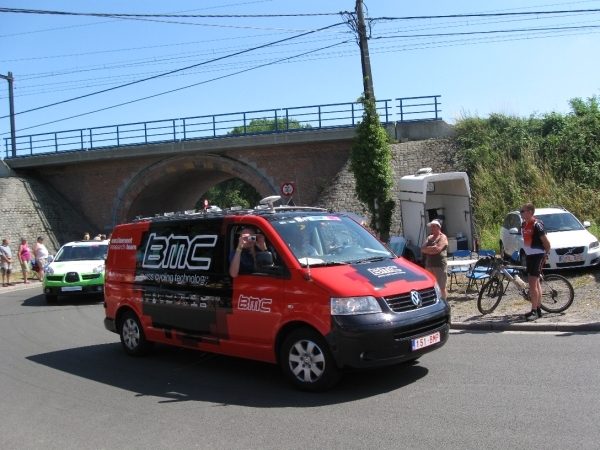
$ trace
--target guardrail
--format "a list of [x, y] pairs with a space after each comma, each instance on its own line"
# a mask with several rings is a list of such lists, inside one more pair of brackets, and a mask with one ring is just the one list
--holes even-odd
[[[36, 134], [16, 137], [16, 150], [13, 154], [10, 138], [5, 138], [5, 158], [22, 157], [52, 153], [94, 150], [98, 149], [181, 141], [235, 137], [246, 135], [251, 135], [349, 127], [355, 127], [361, 120], [363, 113], [363, 105], [359, 102], [351, 102], [231, 113], [133, 123]], [[408, 115], [416, 115], [412, 120], [439, 120], [438, 96], [399, 98], [399, 111], [400, 121], [408, 121], [403, 118]], [[393, 122], [393, 113], [392, 100], [378, 100], [375, 106], [383, 124]], [[435, 105], [435, 109], [427, 111], [414, 110], [423, 106]], [[433, 99], [432, 103], [410, 103], [416, 99]], [[422, 118], [428, 113], [430, 117]]]

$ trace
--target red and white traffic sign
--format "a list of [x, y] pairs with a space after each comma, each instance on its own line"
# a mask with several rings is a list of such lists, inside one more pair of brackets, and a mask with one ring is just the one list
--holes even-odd
[[281, 192], [284, 197], [290, 197], [294, 195], [295, 190], [294, 186], [292, 182], [286, 182], [281, 185]]

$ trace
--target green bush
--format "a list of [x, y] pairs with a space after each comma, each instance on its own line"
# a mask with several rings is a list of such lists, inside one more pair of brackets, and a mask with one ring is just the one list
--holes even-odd
[[600, 112], [598, 100], [595, 96], [586, 100], [574, 99], [570, 100], [571, 112], [565, 115], [554, 112], [542, 115], [533, 115], [528, 118], [493, 114], [489, 118], [465, 117], [458, 120], [455, 129], [465, 167], [471, 181], [475, 222], [483, 247], [498, 249], [498, 231], [507, 211], [518, 209], [523, 203], [532, 202], [538, 207], [557, 205], [564, 206], [582, 220], [592, 220], [592, 232], [597, 235], [600, 221]]

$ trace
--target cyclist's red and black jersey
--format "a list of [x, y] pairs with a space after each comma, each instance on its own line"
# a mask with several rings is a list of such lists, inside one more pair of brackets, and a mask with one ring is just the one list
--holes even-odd
[[524, 249], [527, 255], [545, 253], [545, 247], [540, 237], [547, 234], [543, 222], [532, 217], [532, 220], [523, 222], [522, 227], [522, 234], [524, 241]]

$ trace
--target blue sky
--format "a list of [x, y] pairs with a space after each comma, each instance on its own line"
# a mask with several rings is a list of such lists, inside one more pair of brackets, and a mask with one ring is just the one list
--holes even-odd
[[[574, 97], [586, 98], [600, 93], [600, 44], [600, 27], [537, 31], [532, 28], [600, 26], [600, 12], [571, 15], [436, 19], [374, 22], [370, 45], [375, 92], [378, 99], [441, 94], [442, 117], [450, 123], [463, 114], [487, 116], [491, 111], [526, 116], [536, 112], [568, 111], [568, 100]], [[17, 113], [180, 68], [341, 22], [340, 15], [272, 18], [156, 18], [185, 24], [96, 17], [0, 13], [0, 74], [12, 71], [15, 78], [15, 109]], [[363, 92], [359, 51], [348, 26], [342, 25], [298, 39], [178, 73], [98, 95], [16, 116], [17, 136], [117, 124], [222, 113], [354, 101]], [[281, 14], [326, 13], [353, 10], [355, 0], [304, 1], [274, 0], [202, 0], [140, 1], [0, 0], [0, 7], [100, 13], [181, 14]], [[600, 9], [600, 1], [505, 1], [366, 0], [369, 18], [482, 13]], [[166, 95], [43, 126], [35, 126], [219, 77], [271, 61], [311, 51], [310, 55], [213, 81]], [[412, 35], [528, 29], [527, 33], [506, 33], [416, 37]], [[7, 83], [0, 79], [0, 116], [8, 115]], [[0, 119], [0, 137], [6, 138], [10, 130], [9, 119]]]

